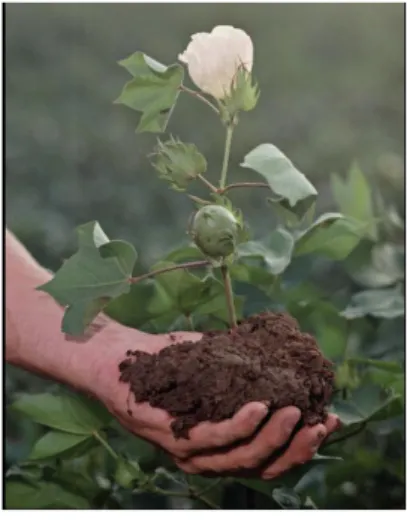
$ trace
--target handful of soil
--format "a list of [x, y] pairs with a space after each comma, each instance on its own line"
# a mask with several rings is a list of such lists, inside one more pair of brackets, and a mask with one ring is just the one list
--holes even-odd
[[262, 313], [243, 321], [232, 331], [211, 331], [205, 333], [200, 341], [179, 343], [165, 348], [156, 354], [135, 351], [118, 366], [121, 373], [120, 380], [129, 384], [136, 402], [148, 401], [150, 405], [168, 411], [174, 418], [172, 425], [174, 436], [188, 438], [188, 431], [199, 422], [206, 421], [218, 422], [230, 418], [246, 403], [256, 401], [267, 402], [271, 413], [281, 408], [291, 405], [298, 407], [302, 413], [301, 425], [312, 425], [325, 421], [327, 415], [326, 408], [333, 392], [334, 374], [331, 369], [332, 363], [323, 357], [313, 337], [300, 331], [298, 323], [287, 314]]

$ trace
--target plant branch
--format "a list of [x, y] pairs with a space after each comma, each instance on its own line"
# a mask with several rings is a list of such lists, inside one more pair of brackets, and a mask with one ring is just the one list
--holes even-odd
[[200, 179], [212, 192], [217, 193], [218, 193], [219, 190], [209, 181], [202, 175], [198, 173], [197, 178]]
[[220, 269], [221, 269], [222, 276], [224, 284], [227, 305], [229, 317], [230, 326], [233, 330], [237, 325], [236, 313], [234, 303], [234, 299], [232, 285], [229, 270], [226, 265], [222, 265]]
[[257, 187], [270, 188], [269, 184], [260, 182], [243, 182], [241, 183], [236, 183], [228, 185], [223, 188], [218, 190], [218, 194], [222, 194], [226, 192], [231, 189], [240, 188], [253, 187]]
[[190, 496], [191, 496], [191, 498], [201, 502], [207, 506], [212, 509], [220, 509], [220, 507], [209, 499], [199, 494], [200, 495], [196, 495], [192, 492]]
[[203, 267], [211, 264], [208, 260], [202, 260], [200, 261], [193, 261], [175, 265], [168, 267], [163, 268], [135, 277], [129, 278], [129, 283], [138, 283], [144, 280], [155, 276], [161, 274], [179, 269], [183, 269]]
[[363, 422], [357, 429], [350, 432], [325, 443], [324, 442], [324, 447], [327, 447], [352, 437], [355, 436], [360, 433], [365, 429], [367, 423]]
[[220, 180], [220, 190], [224, 189], [226, 184], [227, 174], [229, 161], [231, 148], [231, 144], [233, 135], [233, 130], [234, 128], [232, 124], [229, 124], [227, 127], [225, 145], [223, 161]]
[[183, 85], [182, 84], [179, 88], [180, 91], [185, 92], [200, 100], [209, 106], [214, 111], [219, 115], [219, 111], [217, 107], [212, 103], [204, 96], [198, 92]]
[[195, 490], [196, 495], [200, 497], [200, 496], [204, 495], [217, 486], [221, 483], [222, 479], [223, 478], [217, 478], [216, 480], [209, 485], [203, 489], [199, 490]]
[[92, 434], [99, 442], [112, 457], [112, 458], [116, 460], [120, 457], [118, 455], [108, 443], [100, 434], [100, 433], [96, 430], [92, 432]]

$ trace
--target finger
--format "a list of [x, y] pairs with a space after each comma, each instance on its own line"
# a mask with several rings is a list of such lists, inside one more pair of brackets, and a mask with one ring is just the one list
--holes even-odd
[[328, 417], [324, 425], [327, 430], [327, 436], [340, 429], [341, 425], [339, 418], [336, 414], [328, 414]]
[[302, 428], [296, 435], [286, 452], [262, 472], [262, 478], [267, 479], [271, 479], [276, 477], [296, 465], [302, 464], [310, 460], [317, 451], [323, 440], [327, 434], [327, 430], [323, 423], [315, 426]]
[[300, 418], [301, 414], [300, 409], [293, 407], [287, 407], [274, 413], [270, 419], [252, 441], [247, 442], [226, 452], [208, 455], [198, 455], [188, 460], [188, 464], [190, 471], [192, 468], [197, 472], [205, 472], [209, 471], [221, 473], [229, 471], [237, 471], [243, 469], [250, 469], [258, 467], [261, 463], [268, 458], [278, 449], [286, 444]]
[[188, 440], [180, 439], [170, 441], [170, 445], [167, 445], [167, 449], [181, 459], [191, 456], [191, 454], [204, 450], [226, 446], [251, 436], [268, 413], [268, 408], [265, 404], [258, 402], [254, 402], [246, 405], [230, 419], [219, 423], [203, 422], [191, 429]]

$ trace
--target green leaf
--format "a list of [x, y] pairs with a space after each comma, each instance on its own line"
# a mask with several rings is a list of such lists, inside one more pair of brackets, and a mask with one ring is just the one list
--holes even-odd
[[115, 103], [123, 104], [134, 110], [141, 112], [142, 114], [137, 130], [139, 132], [163, 132], [167, 125], [172, 110], [176, 102], [183, 79], [184, 73], [183, 67], [177, 64], [167, 67], [159, 63], [140, 52], [136, 52], [131, 56], [120, 62], [133, 76], [133, 80], [126, 84], [121, 94]]
[[135, 461], [127, 460], [121, 457], [118, 458], [114, 479], [116, 483], [125, 488], [130, 488], [134, 487], [134, 482], [143, 479], [145, 479], [145, 475], [140, 468], [139, 464]]
[[101, 489], [98, 481], [95, 477], [96, 464], [101, 464], [105, 454], [94, 438], [89, 438], [84, 444], [73, 449], [74, 454], [72, 458], [69, 458], [69, 452], [61, 458], [59, 458], [52, 475], [52, 481], [69, 491], [80, 494], [91, 500], [100, 493]]
[[52, 482], [38, 481], [35, 484], [17, 480], [7, 481], [5, 488], [5, 505], [7, 509], [88, 509], [91, 507], [89, 500], [79, 495], [66, 490], [61, 486]]
[[89, 435], [78, 435], [60, 431], [51, 431], [47, 433], [37, 441], [32, 450], [29, 457], [30, 460], [35, 460], [64, 455], [69, 451], [72, 455], [72, 448], [75, 448], [89, 440]]
[[[229, 317], [227, 309], [225, 295], [223, 287], [222, 286], [220, 291], [217, 295], [205, 302], [197, 302], [197, 306], [194, 310], [194, 315], [201, 316], [211, 316], [215, 317], [219, 319], [225, 323], [229, 323]], [[234, 302], [237, 320], [240, 320], [243, 316], [243, 310], [244, 298], [241, 296], [234, 296]]]
[[97, 298], [99, 299], [87, 301], [87, 300], [78, 302], [68, 306], [65, 311], [62, 322], [61, 331], [69, 335], [76, 336], [81, 335], [103, 309], [109, 301], [109, 298]]
[[[179, 269], [173, 271], [161, 274], [155, 277], [156, 282], [165, 292], [172, 302], [172, 306], [179, 310], [180, 314], [189, 315], [201, 304], [215, 298], [219, 293], [222, 288], [221, 283], [212, 276], [206, 276], [203, 280], [185, 269]], [[175, 264], [169, 262], [160, 262], [154, 266], [154, 269], [159, 269], [169, 267]]]
[[[331, 406], [331, 412], [337, 414], [344, 426], [351, 426], [360, 423], [380, 421], [399, 415], [403, 413], [403, 406], [401, 396], [397, 395], [391, 395], [383, 398], [383, 391], [378, 387], [369, 385], [365, 385], [352, 392], [351, 399], [345, 400], [336, 399]], [[340, 432], [339, 437], [343, 434]]]
[[118, 297], [113, 300], [105, 307], [104, 312], [113, 319], [126, 326], [136, 328], [140, 328], [155, 315], [152, 311], [150, 305], [155, 293], [155, 287], [152, 280], [146, 280], [148, 281], [132, 284], [129, 292]]
[[[110, 245], [101, 251], [97, 248], [102, 245], [94, 238], [96, 229], [100, 226], [95, 222], [91, 222], [78, 228], [79, 246], [79, 251], [66, 261], [51, 281], [37, 288], [48, 293], [62, 305], [72, 305], [80, 301], [105, 297], [113, 298], [129, 291], [130, 285], [128, 280], [132, 273], [133, 266], [130, 266], [129, 260], [131, 255], [135, 263], [136, 253], [131, 245], [120, 241], [110, 243]], [[118, 256], [111, 256], [114, 250]]]
[[296, 207], [299, 202], [305, 203], [301, 209], [301, 213], [305, 212], [315, 200], [317, 192], [313, 185], [307, 179], [278, 148], [271, 144], [262, 144], [257, 147], [246, 155], [241, 166], [252, 169], [260, 174], [265, 178], [273, 192], [280, 198], [274, 201], [287, 200], [291, 208]]
[[345, 318], [350, 320], [370, 315], [379, 318], [385, 318], [389, 319], [404, 316], [405, 310], [404, 311], [405, 303], [404, 298], [400, 286], [389, 289], [366, 290], [358, 293], [352, 296], [350, 304], [341, 314]]
[[135, 265], [137, 258], [137, 252], [131, 244], [126, 242], [122, 240], [113, 240], [104, 244], [99, 247], [99, 251], [102, 258], [113, 258], [120, 267], [122, 272], [131, 275]]
[[198, 247], [194, 246], [188, 246], [186, 247], [179, 248], [170, 252], [165, 258], [166, 261], [174, 263], [178, 263], [197, 260], [202, 260], [206, 258]]
[[366, 365], [381, 369], [382, 370], [397, 374], [401, 374], [404, 373], [403, 365], [397, 362], [376, 360], [372, 359], [358, 358], [351, 358], [346, 360], [349, 363], [360, 365]]
[[253, 241], [247, 242], [239, 246], [237, 252], [237, 256], [239, 259], [246, 258], [259, 258], [263, 260], [265, 266], [270, 273], [274, 275], [278, 275], [282, 273], [290, 263], [292, 253], [294, 245], [294, 240], [291, 234], [282, 229], [275, 229], [263, 243]]
[[291, 208], [287, 200], [281, 200], [281, 196], [275, 199], [271, 198], [267, 199], [283, 226], [290, 229], [294, 229], [304, 225], [311, 225], [315, 212], [316, 203], [315, 201], [310, 204], [310, 202], [307, 198], [301, 201], [296, 205], [295, 209]]
[[111, 420], [111, 416], [104, 407], [95, 401], [74, 395], [54, 395], [45, 393], [32, 395], [24, 394], [11, 405], [11, 409], [24, 414], [37, 423], [59, 430], [75, 434], [90, 434], [94, 431], [108, 425]]
[[264, 287], [269, 287], [276, 281], [276, 277], [265, 269], [261, 267], [253, 266], [242, 263], [235, 263], [230, 266], [230, 274], [232, 279], [237, 281], [246, 283], [257, 286]]
[[283, 486], [286, 488], [294, 488], [297, 483], [312, 469], [316, 466], [328, 464], [342, 460], [338, 457], [324, 456], [319, 454], [315, 454], [312, 460], [300, 466], [295, 467], [279, 477], [270, 482], [257, 479], [237, 479], [238, 482], [252, 489], [268, 496], [274, 500], [273, 491], [277, 486]]
[[116, 421], [111, 425], [116, 435], [109, 435], [109, 442], [111, 446], [116, 452], [120, 453], [128, 459], [133, 460], [143, 467], [146, 466], [151, 467], [156, 461], [159, 448], [147, 441], [141, 438], [136, 436], [123, 427]]
[[312, 326], [317, 342], [325, 356], [332, 360], [338, 359], [342, 358], [348, 342], [348, 336], [349, 334], [347, 321], [340, 316], [337, 308], [329, 302], [325, 301], [320, 297], [318, 301], [314, 302], [310, 305], [310, 312], [308, 316], [307, 323]]
[[150, 57], [140, 52], [137, 52], [118, 62], [119, 65], [122, 66], [134, 77], [151, 74], [151, 72], [156, 73], [159, 75], [166, 72], [168, 67], [164, 65]]
[[224, 486], [222, 480], [216, 483], [216, 479], [211, 478], [207, 478], [200, 475], [189, 475], [187, 482], [189, 488], [195, 491], [198, 495], [208, 499], [214, 504], [218, 505], [218, 507], [221, 507], [222, 498], [224, 494]]
[[345, 215], [363, 223], [367, 224], [365, 231], [365, 235], [375, 240], [377, 239], [377, 228], [373, 211], [372, 193], [366, 178], [356, 163], [354, 163], [349, 171], [347, 179], [343, 179], [334, 173], [331, 178], [331, 185], [334, 198], [341, 212]]
[[[383, 288], [394, 284], [404, 279], [404, 247], [389, 243], [375, 244], [373, 248], [363, 247], [359, 248], [347, 260], [346, 267], [352, 279], [357, 283], [368, 288]], [[367, 243], [370, 247], [371, 242]]]
[[360, 241], [362, 237], [363, 224], [347, 219], [343, 215], [335, 213], [329, 213], [321, 216], [315, 221], [311, 227], [306, 230], [297, 238], [293, 255], [297, 256], [314, 253], [320, 254], [336, 260], [341, 260], [347, 257]]
[[369, 368], [371, 369], [366, 370], [365, 374], [365, 379], [371, 383], [378, 385], [383, 389], [390, 390], [395, 394], [400, 395], [404, 402], [405, 390], [405, 383], [404, 370], [400, 373], [396, 373], [388, 370], [374, 367]]
[[37, 288], [48, 293], [61, 305], [67, 306], [66, 311], [62, 324], [62, 331], [72, 335], [80, 335], [106, 305], [109, 300], [129, 291], [131, 286], [129, 282], [137, 257], [137, 253], [131, 244], [118, 240], [110, 242], [96, 221], [80, 226], [77, 230], [79, 247], [78, 252], [65, 262], [51, 281]]

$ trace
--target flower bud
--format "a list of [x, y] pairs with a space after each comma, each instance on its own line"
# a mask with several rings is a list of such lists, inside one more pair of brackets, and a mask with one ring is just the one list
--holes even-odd
[[222, 103], [228, 115], [229, 119], [234, 117], [239, 110], [248, 111], [254, 109], [258, 101], [259, 93], [258, 85], [252, 82], [252, 76], [242, 65], [239, 68], [233, 81], [232, 88], [229, 95], [225, 97]]
[[176, 191], [185, 191], [188, 183], [199, 175], [205, 172], [207, 165], [205, 157], [200, 153], [194, 144], [187, 144], [173, 138], [163, 144], [160, 140], [153, 154], [157, 160], [153, 163], [154, 168], [159, 172], [161, 178], [168, 181]]
[[[242, 66], [246, 73], [250, 73], [253, 66], [253, 44], [251, 39], [245, 31], [229, 26], [217, 26], [209, 33], [198, 33], [193, 35], [185, 52], [179, 56], [179, 60], [187, 65], [190, 77], [197, 87], [207, 94], [211, 95], [221, 101], [231, 94], [232, 88], [238, 72]], [[247, 99], [246, 103], [250, 104]]]
[[206, 205], [197, 212], [194, 217], [191, 228], [191, 234], [195, 243], [202, 252], [209, 257], [216, 259], [227, 257], [234, 252], [239, 237], [240, 225], [238, 221], [232, 213], [224, 207], [217, 205]]

